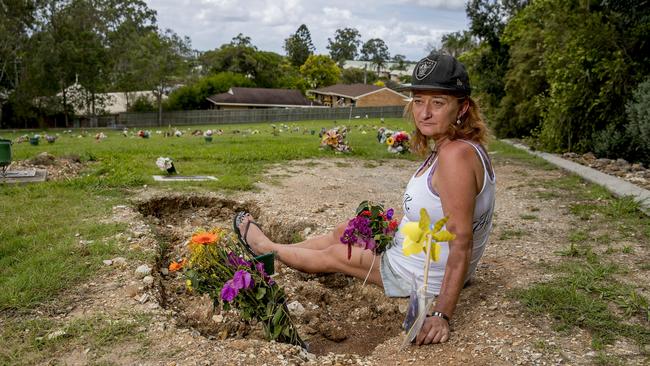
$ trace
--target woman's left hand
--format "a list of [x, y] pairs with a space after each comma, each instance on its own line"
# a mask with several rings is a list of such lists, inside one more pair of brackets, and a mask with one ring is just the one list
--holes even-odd
[[443, 343], [449, 340], [450, 333], [449, 324], [444, 318], [435, 316], [427, 316], [420, 331], [416, 338], [416, 344], [419, 345], [434, 343]]

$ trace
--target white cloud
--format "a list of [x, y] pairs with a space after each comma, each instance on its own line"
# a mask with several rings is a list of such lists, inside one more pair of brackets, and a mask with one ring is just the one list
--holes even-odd
[[402, 54], [413, 61], [423, 57], [428, 42], [438, 42], [442, 34], [468, 28], [464, 9], [464, 1], [412, 0], [383, 0], [369, 1], [359, 0], [352, 2], [348, 0], [288, 0], [284, 1], [270, 0], [145, 0], [150, 8], [158, 11], [158, 22], [161, 28], [170, 28], [180, 35], [188, 35], [192, 40], [193, 47], [202, 50], [214, 49], [229, 41], [239, 33], [249, 36], [258, 49], [284, 54], [284, 39], [294, 33], [301, 24], [307, 24], [318, 54], [327, 54], [327, 38], [333, 38], [336, 30], [348, 27], [356, 28], [361, 33], [362, 41], [378, 37], [385, 41], [391, 54]]
[[437, 9], [460, 10], [465, 10], [465, 0], [397, 0], [398, 3], [406, 4], [410, 4], [418, 6], [432, 8]]

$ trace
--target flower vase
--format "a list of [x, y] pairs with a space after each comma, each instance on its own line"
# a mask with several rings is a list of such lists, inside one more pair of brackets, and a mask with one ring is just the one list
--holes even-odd
[[35, 137], [31, 137], [30, 139], [29, 137], [29, 142], [30, 144], [35, 146], [39, 144], [39, 138]]
[[170, 174], [176, 174], [177, 172], [173, 164], [174, 163], [172, 163], [170, 168], [167, 169], [167, 173]]
[[212, 136], [204, 136], [205, 141], [209, 143], [210, 142], [212, 142], [213, 138]]
[[263, 264], [266, 274], [270, 276], [271, 275], [275, 274], [274, 261], [274, 253], [267, 253], [262, 255], [255, 257], [254, 258], [255, 261]]

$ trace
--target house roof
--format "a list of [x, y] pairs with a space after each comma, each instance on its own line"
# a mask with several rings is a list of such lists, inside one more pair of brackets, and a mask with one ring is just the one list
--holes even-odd
[[307, 93], [326, 95], [332, 95], [349, 98], [353, 100], [356, 100], [367, 95], [378, 92], [382, 90], [386, 90], [396, 94], [404, 98], [408, 97], [389, 88], [370, 84], [337, 84], [334, 85], [314, 90], [308, 90]]
[[208, 100], [216, 105], [237, 105], [256, 106], [279, 107], [305, 107], [314, 106], [314, 103], [303, 96], [299, 90], [291, 89], [250, 88], [240, 87], [231, 87], [228, 92], [214, 95], [207, 98]]
[[363, 84], [359, 83], [357, 84], [338, 84], [326, 87], [313, 90], [309, 90], [308, 92], [316, 94], [330, 95], [334, 95], [346, 97], [353, 99], [357, 99], [359, 97], [382, 89], [382, 87], [370, 84]]

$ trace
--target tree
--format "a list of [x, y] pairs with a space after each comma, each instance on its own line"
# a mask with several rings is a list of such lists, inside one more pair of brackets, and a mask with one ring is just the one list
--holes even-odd
[[212, 104], [206, 98], [210, 96], [228, 91], [232, 87], [250, 87], [255, 86], [254, 83], [243, 75], [230, 72], [224, 72], [212, 75], [203, 78], [192, 84], [184, 86], [173, 91], [169, 96], [165, 103], [165, 109], [170, 110], [185, 110], [208, 109]]
[[391, 61], [397, 65], [392, 66], [392, 70], [406, 70], [406, 59], [405, 55], [397, 54], [393, 56]]
[[444, 54], [450, 55], [457, 58], [463, 53], [468, 51], [475, 47], [476, 45], [472, 38], [472, 34], [468, 31], [457, 31], [459, 32], [448, 33], [443, 35], [441, 41], [442, 45], [440, 51]]
[[378, 76], [373, 72], [368, 72], [368, 70], [357, 68], [348, 68], [342, 70], [341, 82], [345, 84], [366, 83], [373, 83], [378, 80]]
[[[205, 70], [212, 74], [224, 72], [230, 72], [244, 75], [252, 80], [256, 86], [271, 88], [287, 86], [286, 74], [288, 70], [282, 67], [283, 57], [277, 53], [266, 51], [259, 51], [246, 40], [242, 41], [239, 35], [231, 43], [222, 45], [219, 49], [205, 52], [200, 57], [200, 62]], [[295, 70], [291, 74], [298, 74]]]
[[299, 67], [304, 64], [310, 55], [312, 55], [315, 50], [311, 38], [310, 33], [306, 25], [302, 24], [295, 33], [286, 39], [285, 40], [284, 48], [287, 53], [287, 55], [291, 61], [292, 65]]
[[230, 43], [230, 45], [237, 47], [248, 47], [256, 49], [256, 47], [252, 45], [251, 38], [247, 36], [245, 36], [241, 33], [240, 32], [237, 36], [233, 37], [233, 38]]
[[143, 55], [139, 58], [149, 70], [147, 78], [143, 80], [144, 84], [149, 86], [153, 91], [156, 97], [158, 113], [158, 125], [162, 127], [162, 96], [167, 93], [174, 82], [178, 82], [183, 75], [187, 72], [188, 66], [187, 60], [191, 57], [192, 51], [189, 37], [182, 38], [169, 29], [164, 32], [149, 32], [142, 40], [140, 47]]
[[10, 7], [0, 2], [0, 128], [4, 127], [3, 114], [3, 107], [5, 103], [18, 86], [20, 78], [20, 66], [22, 62], [22, 58], [28, 45], [29, 35], [36, 27], [36, 16], [38, 8], [36, 1], [13, 1]]
[[353, 28], [336, 29], [334, 40], [328, 38], [328, 44], [327, 49], [329, 49], [331, 58], [340, 66], [342, 66], [345, 60], [354, 60], [358, 54], [358, 48], [361, 42], [360, 38], [360, 34], [358, 30]]
[[367, 61], [371, 61], [377, 68], [377, 73], [379, 73], [386, 62], [390, 57], [387, 46], [384, 41], [378, 38], [373, 38], [364, 43], [361, 50], [361, 60]]
[[339, 81], [340, 70], [334, 61], [328, 55], [311, 55], [300, 68], [300, 73], [307, 81], [311, 88], [319, 88], [335, 84]]

